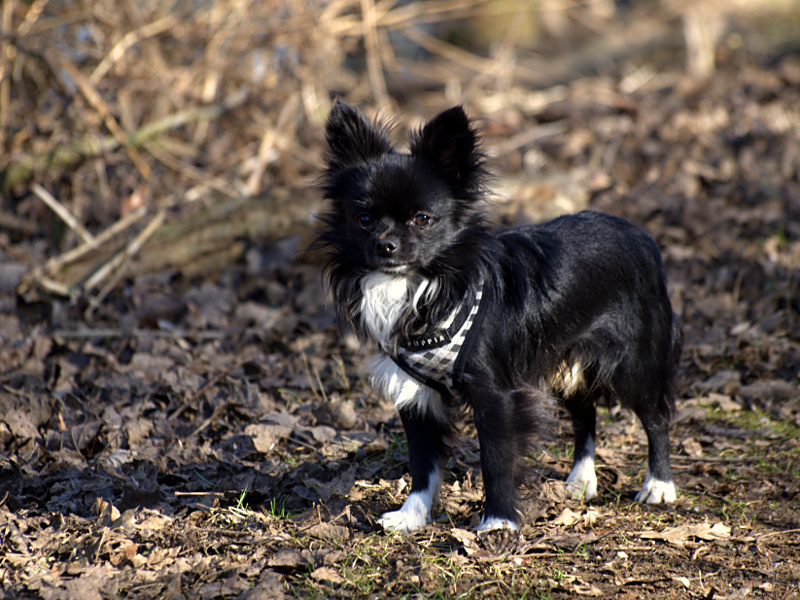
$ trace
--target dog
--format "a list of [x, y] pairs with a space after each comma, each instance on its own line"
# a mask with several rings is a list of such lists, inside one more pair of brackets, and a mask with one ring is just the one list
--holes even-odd
[[336, 100], [325, 125], [328, 153], [319, 184], [329, 205], [320, 218], [315, 245], [325, 251], [324, 277], [331, 291], [339, 322], [351, 326], [362, 339], [376, 342], [380, 350], [371, 363], [371, 385], [394, 402], [406, 431], [412, 487], [400, 510], [384, 513], [379, 520], [384, 529], [410, 533], [431, 522], [431, 509], [438, 500], [447, 440], [459, 409], [470, 408], [477, 429], [485, 500], [478, 530], [519, 529], [521, 516], [515, 478], [529, 441], [547, 421], [539, 398], [557, 396], [570, 415], [574, 429], [574, 461], [566, 480], [576, 497], [595, 498], [598, 492], [594, 466], [597, 402], [616, 400], [639, 416], [649, 443], [646, 478], [635, 500], [665, 504], [677, 498], [669, 460], [669, 429], [675, 405], [673, 383], [681, 348], [681, 329], [668, 297], [665, 271], [658, 246], [646, 232], [619, 218], [588, 210], [540, 224], [501, 229], [488, 224], [485, 209], [489, 176], [477, 131], [461, 106], [443, 111], [410, 135], [410, 153], [396, 151], [390, 140], [390, 128], [380, 120], [371, 121], [352, 105]]

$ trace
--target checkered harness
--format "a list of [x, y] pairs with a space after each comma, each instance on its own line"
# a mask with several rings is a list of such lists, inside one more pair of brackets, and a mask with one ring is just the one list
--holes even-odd
[[454, 388], [458, 385], [463, 369], [464, 360], [475, 336], [480, 327], [483, 311], [484, 285], [480, 284], [433, 333], [417, 336], [401, 341], [392, 359], [411, 376], [447, 397], [458, 397]]

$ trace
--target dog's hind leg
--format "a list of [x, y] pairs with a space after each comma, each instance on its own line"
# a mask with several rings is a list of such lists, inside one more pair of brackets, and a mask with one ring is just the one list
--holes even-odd
[[403, 533], [412, 532], [431, 522], [431, 508], [438, 500], [442, 483], [441, 466], [445, 451], [443, 436], [445, 426], [439, 422], [431, 410], [424, 410], [415, 405], [399, 409], [407, 437], [412, 485], [411, 492], [400, 510], [384, 513], [378, 521], [384, 529]]
[[653, 387], [630, 390], [631, 396], [639, 399], [631, 407], [640, 419], [648, 438], [648, 461], [646, 477], [642, 489], [636, 496], [636, 501], [648, 503], [670, 503], [676, 499], [677, 493], [670, 468], [670, 447], [669, 432], [672, 416], [675, 410], [675, 397], [672, 383], [680, 356], [682, 341], [682, 334], [677, 316], [672, 315], [672, 336], [670, 352], [667, 356], [667, 362], [662, 369], [653, 364], [649, 371], [656, 376]]
[[569, 490], [576, 499], [583, 498], [587, 500], [597, 497], [597, 480], [595, 470], [596, 416], [595, 402], [590, 398], [580, 396], [571, 398], [564, 403], [570, 414], [573, 425], [574, 435], [574, 443], [573, 466], [566, 480]]
[[675, 410], [674, 389], [672, 383], [681, 354], [683, 336], [679, 317], [672, 313], [672, 338], [670, 360], [666, 373], [668, 378], [663, 386], [661, 401], [653, 404], [657, 407], [649, 410], [637, 410], [637, 415], [640, 419], [647, 434], [649, 447], [648, 452], [648, 467], [643, 487], [636, 497], [637, 501], [649, 503], [669, 503], [675, 500], [677, 496], [676, 487], [672, 478], [669, 452], [670, 448], [669, 433], [671, 417]]
[[672, 478], [669, 454], [670, 445], [669, 440], [669, 418], [661, 415], [654, 415], [650, 413], [639, 413], [639, 417], [647, 434], [649, 444], [647, 473], [642, 490], [635, 496], [636, 501], [648, 503], [669, 503], [674, 501], [677, 496], [676, 488]]

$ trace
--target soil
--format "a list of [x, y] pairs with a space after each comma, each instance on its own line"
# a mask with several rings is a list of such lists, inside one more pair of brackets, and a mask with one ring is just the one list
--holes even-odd
[[[82, 303], [51, 299], [29, 301], [15, 293], [15, 284], [42, 251], [38, 238], [5, 236], [0, 284], [0, 597], [5, 598], [489, 598], [800, 598], [800, 62], [790, 56], [771, 65], [728, 65], [702, 84], [687, 86], [681, 76], [660, 75], [632, 91], [613, 78], [586, 77], [559, 88], [559, 97], [533, 109], [525, 97], [508, 95], [497, 110], [487, 97], [467, 108], [484, 120], [486, 145], [501, 197], [491, 205], [497, 221], [510, 225], [588, 207], [625, 217], [650, 232], [663, 249], [675, 310], [683, 316], [685, 343], [678, 379], [678, 410], [671, 436], [678, 501], [668, 506], [642, 506], [632, 501], [644, 477], [646, 439], [634, 417], [615, 408], [602, 412], [598, 454], [599, 497], [588, 504], [568, 498], [562, 482], [571, 465], [568, 422], [530, 459], [542, 475], [527, 486], [527, 523], [520, 533], [475, 534], [482, 492], [477, 441], [467, 418], [450, 462], [435, 522], [412, 535], [385, 534], [375, 517], [403, 502], [409, 486], [403, 431], [392, 404], [370, 392], [364, 367], [373, 351], [337, 329], [321, 280], [318, 257], [303, 253], [307, 235], [250, 241], [245, 258], [210, 277], [186, 278], [173, 271], [137, 275], [114, 289], [88, 321]], [[512, 136], [539, 128], [544, 134], [516, 147]]]

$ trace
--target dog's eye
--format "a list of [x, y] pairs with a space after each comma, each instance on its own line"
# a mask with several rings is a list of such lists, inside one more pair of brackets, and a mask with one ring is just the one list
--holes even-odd
[[369, 227], [372, 223], [372, 216], [367, 213], [361, 213], [356, 216], [356, 222], [362, 227]]
[[424, 213], [418, 213], [412, 220], [413, 224], [419, 227], [424, 227], [430, 224], [432, 220], [430, 216]]

